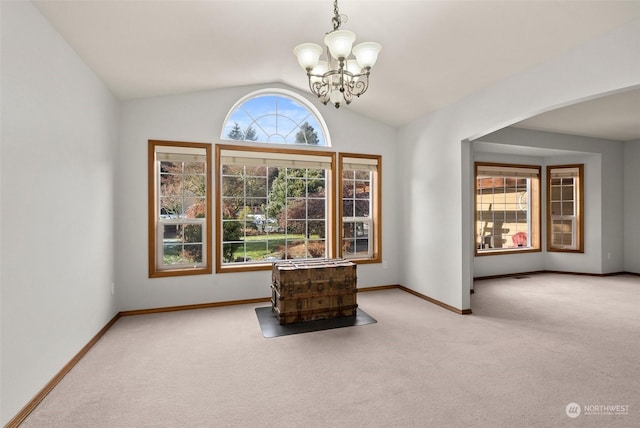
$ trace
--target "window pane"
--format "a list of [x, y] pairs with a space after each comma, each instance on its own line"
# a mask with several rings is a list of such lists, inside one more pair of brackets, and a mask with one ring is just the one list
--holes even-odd
[[307, 199], [303, 198], [296, 198], [294, 199], [287, 199], [287, 207], [286, 214], [288, 220], [303, 219], [307, 219]]
[[244, 200], [239, 198], [222, 198], [222, 213], [224, 219], [240, 219], [244, 217], [244, 213], [242, 212], [243, 204]]
[[353, 257], [356, 255], [357, 251], [355, 241], [355, 239], [343, 239], [342, 250], [343, 248], [343, 256], [347, 258], [349, 257]]
[[308, 219], [326, 219], [325, 204], [325, 199], [310, 198], [308, 201]]
[[264, 260], [269, 254], [269, 241], [263, 240], [248, 240], [245, 244], [246, 251], [245, 258], [241, 261], [245, 262], [253, 260], [258, 261]]
[[244, 197], [244, 181], [241, 177], [233, 176], [222, 176], [222, 194], [227, 197], [231, 196]]
[[307, 182], [305, 178], [301, 178], [289, 177], [287, 183], [287, 191], [286, 196], [291, 198], [292, 197], [301, 197], [306, 196], [307, 190]]
[[355, 181], [347, 180], [343, 180], [342, 193], [342, 197], [345, 198], [352, 198], [355, 194]]
[[159, 204], [160, 202], [160, 218], [177, 218], [182, 212], [182, 200], [177, 197], [160, 197]]
[[570, 216], [574, 215], [574, 203], [572, 202], [563, 202], [562, 205], [562, 215], [570, 215]]
[[355, 205], [353, 200], [351, 199], [345, 199], [347, 200], [343, 200], [343, 217], [351, 217], [355, 216]]
[[205, 173], [205, 163], [203, 162], [183, 162], [183, 168], [184, 174], [197, 174], [204, 175]]
[[189, 218], [193, 219], [198, 218], [206, 218], [205, 202], [205, 198], [185, 198], [183, 202], [184, 202], [184, 210], [182, 213], [183, 218]]
[[357, 217], [369, 217], [370, 215], [370, 201], [368, 200], [358, 200], [354, 201], [354, 216]]
[[356, 192], [355, 197], [358, 199], [368, 199], [369, 197], [369, 188], [368, 183], [357, 182], [356, 185]]
[[228, 242], [236, 241], [240, 241], [243, 236], [243, 228], [244, 222], [236, 221], [223, 221], [223, 241]]
[[[246, 166], [245, 169], [245, 175], [249, 177], [267, 177], [267, 170], [268, 168], [264, 166]], [[238, 167], [241, 168], [243, 167]]]
[[358, 254], [363, 255], [367, 255], [369, 250], [369, 240], [367, 239], [356, 239], [356, 248], [355, 253]]
[[202, 243], [202, 225], [198, 224], [189, 224], [184, 226], [184, 242], [189, 243]]
[[238, 176], [243, 174], [244, 168], [243, 166], [233, 165], [223, 165], [222, 168], [222, 174], [225, 175], [238, 175]]
[[267, 195], [267, 177], [250, 177], [245, 180], [246, 184], [246, 197], [250, 198], [253, 197], [261, 197], [265, 198]]
[[299, 235], [306, 235], [307, 231], [307, 220], [288, 220], [286, 230], [288, 234]]
[[248, 215], [264, 217], [263, 213], [266, 209], [267, 205], [267, 197], [261, 198], [246, 198], [246, 211]]
[[308, 245], [308, 251], [309, 257], [314, 258], [326, 258], [326, 246], [324, 240], [309, 240]]
[[303, 259], [309, 257], [306, 245], [304, 240], [291, 240], [286, 243], [286, 249], [285, 247], [286, 255], [286, 259]]
[[203, 262], [203, 255], [202, 244], [192, 244], [188, 245], [183, 246], [182, 258], [184, 262], [189, 263], [199, 263]]
[[371, 173], [370, 171], [362, 170], [355, 170], [355, 179], [358, 180], [364, 180], [369, 181], [371, 178]]
[[202, 175], [184, 175], [183, 190], [185, 196], [193, 196], [204, 197], [206, 194], [206, 177]]
[[343, 236], [345, 239], [354, 238], [355, 236], [355, 228], [354, 223], [350, 222], [346, 222], [344, 223], [343, 224]]
[[161, 227], [161, 234], [163, 239], [163, 243], [167, 244], [168, 243], [182, 242], [182, 230], [181, 225], [177, 224], [163, 224]]
[[182, 195], [182, 185], [181, 176], [173, 174], [162, 174], [160, 184], [160, 195], [163, 196]]
[[184, 263], [181, 252], [182, 252], [182, 245], [170, 244], [164, 244], [163, 246], [162, 265], [172, 265]]
[[308, 222], [308, 232], [310, 238], [326, 238], [326, 222], [321, 220], [313, 220]]

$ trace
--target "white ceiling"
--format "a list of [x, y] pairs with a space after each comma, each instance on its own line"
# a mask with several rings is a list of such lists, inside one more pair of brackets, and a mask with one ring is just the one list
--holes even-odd
[[[334, 3], [330, 0], [286, 0], [252, 1], [247, 0], [169, 1], [69, 1], [44, 0], [34, 2], [45, 16], [119, 99], [128, 99], [236, 86], [279, 82], [303, 90], [307, 89], [306, 76], [292, 53], [294, 46], [303, 42], [321, 43], [325, 33], [330, 30]], [[372, 72], [370, 90], [347, 108], [393, 126], [400, 126], [616, 28], [640, 16], [640, 1], [466, 1], [340, 0], [340, 13], [349, 16], [342, 28], [354, 31], [360, 41], [377, 41], [384, 47]], [[539, 117], [538, 122], [523, 123], [527, 127], [545, 127], [548, 122]], [[578, 133], [574, 128], [561, 132]]]
[[522, 128], [578, 135], [624, 141], [628, 141], [640, 139], [640, 89], [606, 96], [550, 111], [520, 122], [513, 126]]

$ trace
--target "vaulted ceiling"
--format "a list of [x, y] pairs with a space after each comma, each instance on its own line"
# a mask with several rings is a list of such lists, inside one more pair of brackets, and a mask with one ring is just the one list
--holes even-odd
[[[43, 14], [120, 100], [236, 86], [279, 82], [301, 90], [308, 90], [306, 76], [291, 52], [301, 42], [321, 43], [325, 33], [332, 28], [333, 2], [329, 0], [287, 0], [253, 1], [248, 0], [170, 1], [65, 1], [48, 0], [34, 2]], [[349, 17], [343, 28], [355, 31], [359, 41], [377, 41], [384, 47], [372, 72], [370, 90], [347, 108], [393, 126], [400, 126], [553, 57], [640, 17], [640, 1], [405, 1], [401, 0], [373, 1], [341, 0], [339, 4], [340, 13]], [[521, 126], [543, 129], [558, 119], [549, 116]], [[640, 139], [637, 128], [633, 135], [604, 134], [605, 138]], [[560, 132], [580, 133], [579, 124], [585, 122], [584, 117], [571, 128]], [[625, 103], [640, 110], [637, 94]]]

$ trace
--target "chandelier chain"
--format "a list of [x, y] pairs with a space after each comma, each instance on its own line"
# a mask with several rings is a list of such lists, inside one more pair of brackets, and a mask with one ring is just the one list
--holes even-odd
[[338, 4], [337, 0], [334, 0], [334, 17], [332, 18], [333, 30], [334, 31], [338, 30], [340, 28], [341, 22], [341, 18], [339, 14]]

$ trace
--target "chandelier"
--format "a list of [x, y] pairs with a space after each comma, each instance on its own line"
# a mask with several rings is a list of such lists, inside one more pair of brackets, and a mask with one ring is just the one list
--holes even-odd
[[[323, 104], [330, 102], [338, 109], [343, 100], [347, 105], [351, 103], [353, 96], [358, 97], [366, 92], [368, 88], [370, 71], [376, 62], [378, 55], [382, 48], [380, 44], [373, 42], [362, 42], [352, 48], [356, 36], [353, 32], [339, 29], [343, 21], [347, 22], [348, 17], [339, 14], [337, 0], [334, 0], [334, 15], [332, 19], [333, 29], [325, 35], [324, 42], [327, 52], [326, 59], [320, 59], [323, 49], [320, 45], [313, 43], [304, 43], [295, 47], [294, 52], [300, 65], [306, 71], [311, 92], [318, 97]], [[349, 56], [353, 53], [353, 57]]]

